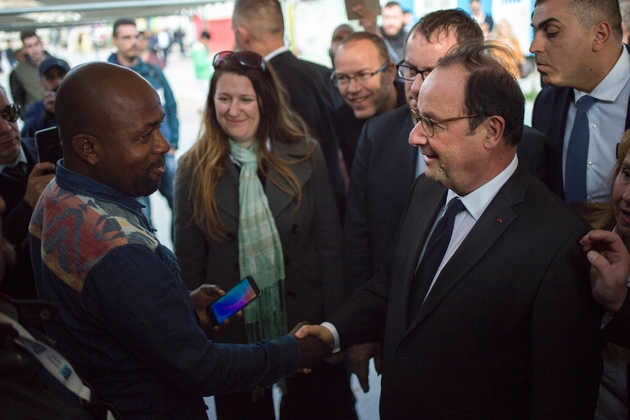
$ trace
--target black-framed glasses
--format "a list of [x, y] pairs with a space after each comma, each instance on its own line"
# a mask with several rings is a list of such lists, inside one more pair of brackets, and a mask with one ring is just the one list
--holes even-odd
[[373, 72], [364, 71], [360, 72], [353, 76], [342, 74], [337, 74], [335, 70], [331, 75], [330, 79], [336, 87], [349, 85], [352, 79], [353, 80], [358, 83], [362, 84], [372, 77], [386, 69], [390, 63], [389, 60]]
[[0, 116], [8, 122], [16, 122], [20, 116], [21, 110], [20, 105], [13, 103], [15, 104], [10, 104], [3, 107], [0, 111]]
[[420, 115], [417, 109], [410, 109], [412, 120], [415, 126], [420, 122], [425, 132], [428, 137], [433, 137], [435, 133], [435, 126], [437, 125], [455, 121], [463, 119], [468, 119], [476, 117], [485, 117], [485, 115], [479, 114], [470, 115], [466, 116], [462, 116], [440, 120], [434, 120], [430, 118]]
[[216, 70], [226, 63], [233, 59], [239, 64], [244, 67], [255, 69], [260, 69], [264, 72], [266, 69], [266, 64], [261, 55], [254, 52], [242, 50], [244, 51], [223, 51], [216, 54], [213, 59], [213, 66]]
[[418, 69], [412, 66], [406, 65], [403, 60], [396, 65], [397, 72], [397, 76], [401, 79], [408, 81], [414, 81], [418, 73], [423, 81], [424, 81], [427, 76], [434, 70], [432, 69]]

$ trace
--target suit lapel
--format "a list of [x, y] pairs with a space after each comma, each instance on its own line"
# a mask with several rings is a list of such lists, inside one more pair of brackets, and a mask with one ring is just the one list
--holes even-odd
[[523, 201], [530, 181], [532, 177], [520, 163], [516, 172], [499, 191], [450, 260], [444, 267], [413, 322], [409, 327], [408, 332], [419, 324], [440, 304], [450, 291], [477, 263], [480, 259], [486, 255], [517, 216], [512, 207]]

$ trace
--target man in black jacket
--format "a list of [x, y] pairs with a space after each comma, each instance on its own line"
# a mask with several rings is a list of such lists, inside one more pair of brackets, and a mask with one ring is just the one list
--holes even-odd
[[6, 240], [15, 247], [17, 255], [17, 262], [13, 268], [9, 269], [0, 290], [15, 298], [26, 299], [36, 299], [36, 294], [27, 238], [29, 224], [33, 209], [42, 192], [54, 175], [54, 164], [46, 162], [37, 163], [34, 141], [30, 139], [22, 140], [16, 121], [19, 116], [16, 106], [10, 103], [4, 88], [0, 87], [0, 170], [0, 191], [6, 202], [6, 211], [2, 214], [3, 232]]

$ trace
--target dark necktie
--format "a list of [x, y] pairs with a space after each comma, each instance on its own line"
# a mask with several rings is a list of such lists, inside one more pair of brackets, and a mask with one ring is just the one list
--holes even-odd
[[418, 312], [429, 290], [430, 286], [443, 259], [451, 239], [453, 231], [455, 217], [466, 208], [459, 198], [455, 198], [450, 201], [444, 214], [435, 227], [431, 235], [421, 262], [415, 274], [411, 288], [408, 309], [408, 325], [410, 325]]
[[596, 101], [596, 99], [588, 95], [583, 97], [578, 101], [578, 105], [574, 123], [570, 136], [565, 167], [565, 200], [569, 203], [574, 202], [585, 203], [587, 198], [586, 187], [586, 174], [588, 157], [589, 141], [589, 122], [587, 112]]
[[18, 181], [20, 185], [26, 185], [28, 177], [23, 167], [23, 163], [19, 163], [15, 165], [10, 167], [5, 167], [2, 171], [2, 176], [6, 177], [15, 181]]

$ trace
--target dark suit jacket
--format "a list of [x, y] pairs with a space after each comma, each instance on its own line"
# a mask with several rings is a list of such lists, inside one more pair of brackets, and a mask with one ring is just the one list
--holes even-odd
[[[27, 184], [0, 174], [0, 195], [5, 200], [6, 208], [1, 217], [3, 222], [2, 226], [4, 238], [15, 247], [17, 258], [16, 266], [8, 269], [4, 280], [0, 285], [0, 290], [15, 299], [37, 299], [28, 243], [28, 228], [33, 210], [28, 203], [24, 200]], [[32, 138], [22, 139], [21, 146], [26, 155], [27, 163], [27, 174], [30, 174], [37, 161], [35, 144]]]
[[[545, 85], [537, 97], [534, 104], [532, 119], [532, 126], [545, 134], [548, 144], [548, 179], [547, 184], [551, 190], [564, 200], [564, 189], [562, 167], [562, 160], [563, 146], [566, 126], [567, 114], [570, 103], [574, 100], [574, 89], [569, 87], [556, 87], [549, 85]], [[630, 129], [630, 103], [629, 107], [624, 125], [624, 130]], [[616, 138], [616, 143], [620, 140]]]
[[[345, 102], [344, 104], [335, 110], [334, 114], [335, 128], [336, 134], [339, 139], [339, 143], [348, 175], [352, 173], [352, 168], [355, 158], [356, 150], [363, 127], [367, 121], [373, 118], [361, 119], [355, 117], [352, 107]], [[404, 81], [397, 79], [393, 82], [397, 93], [397, 97], [396, 108], [406, 104], [405, 88]]]
[[[404, 105], [380, 116], [369, 119], [362, 132], [356, 152], [355, 161], [351, 175], [344, 225], [344, 293], [346, 297], [356, 288], [372, 276], [388, 259], [388, 252], [408, 198], [411, 185], [415, 177], [418, 154], [418, 149], [409, 145], [409, 135], [413, 127], [408, 106]], [[546, 143], [543, 134], [525, 125], [523, 138], [518, 147], [518, 159], [536, 178], [544, 180], [546, 176]]]
[[592, 419], [598, 394], [598, 386], [602, 368], [600, 317], [591, 295], [588, 276], [589, 265], [578, 241], [591, 228], [519, 164], [517, 171], [501, 189], [442, 271], [415, 319], [407, 326], [408, 295], [419, 255], [446, 197], [447, 189], [421, 175], [414, 183], [409, 205], [398, 231], [392, 262], [361, 287], [330, 321], [338, 329], [342, 348], [358, 343], [378, 340], [384, 333], [384, 346], [380, 409], [382, 419], [424, 418], [429, 419]]
[[331, 69], [308, 61], [298, 59], [291, 52], [287, 51], [272, 58], [269, 63], [276, 73], [289, 95], [291, 107], [302, 116], [315, 139], [319, 141], [321, 146], [328, 169], [339, 211], [342, 218], [345, 201], [345, 190], [343, 178], [339, 162], [339, 141], [334, 129], [333, 111], [344, 103], [342, 98], [337, 89], [330, 80]]
[[[289, 329], [305, 319], [316, 324], [334, 312], [342, 302], [341, 266], [342, 262], [342, 233], [324, 161], [319, 147], [309, 159], [300, 162], [317, 143], [313, 140], [303, 140], [293, 146], [274, 141], [273, 152], [292, 163], [289, 166], [296, 176], [302, 188], [301, 206], [296, 211], [295, 200], [267, 179], [265, 186], [265, 192], [276, 223], [284, 254], [286, 281], [286, 301]], [[192, 215], [189, 205], [189, 182], [192, 169], [189, 161], [184, 158], [179, 163], [175, 184], [175, 250], [181, 269], [181, 277], [189, 289], [193, 290], [204, 283], [220, 285], [226, 291], [232, 288], [240, 279], [238, 256], [239, 172], [231, 161], [227, 162], [227, 172], [219, 181], [215, 191], [220, 217], [228, 232], [229, 240], [215, 241], [203, 232], [192, 220]], [[243, 318], [234, 318], [232, 325], [212, 339], [224, 342], [247, 343]], [[270, 169], [269, 177], [280, 177]]]

